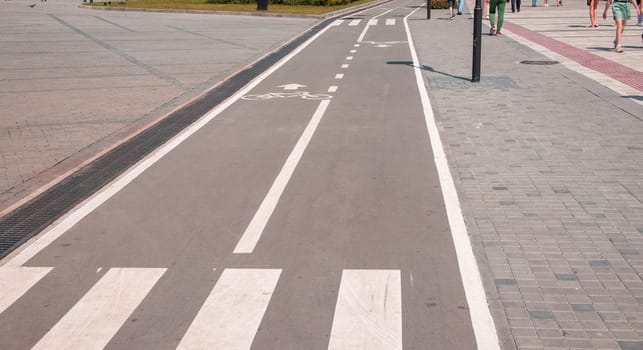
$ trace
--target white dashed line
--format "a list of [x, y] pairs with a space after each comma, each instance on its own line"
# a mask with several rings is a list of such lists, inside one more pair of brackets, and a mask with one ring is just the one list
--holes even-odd
[[344, 75], [345, 74], [336, 74], [335, 79], [343, 79]]
[[332, 92], [337, 92], [338, 88], [337, 86], [330, 86], [328, 90], [328, 92], [334, 93]]
[[344, 69], [345, 69], [349, 68], [349, 64], [342, 64], [341, 68]]

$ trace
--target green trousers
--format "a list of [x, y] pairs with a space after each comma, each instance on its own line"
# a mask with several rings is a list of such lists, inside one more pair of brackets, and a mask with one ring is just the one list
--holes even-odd
[[[506, 0], [490, 0], [490, 7], [489, 11], [490, 15], [490, 23], [492, 27], [496, 26], [496, 32], [500, 32], [503, 24]], [[495, 18], [496, 10], [497, 8], [498, 18], [497, 26], [495, 24]]]

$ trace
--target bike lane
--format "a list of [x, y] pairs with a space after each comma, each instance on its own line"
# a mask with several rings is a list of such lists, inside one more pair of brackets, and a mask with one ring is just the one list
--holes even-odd
[[[361, 347], [423, 349], [428, 343], [437, 348], [475, 349], [475, 340], [417, 89], [402, 20], [411, 10], [409, 2], [403, 1], [338, 22], [289, 62], [245, 94], [254, 96], [233, 104], [131, 181], [99, 207], [39, 251], [28, 247], [3, 266], [23, 274], [30, 268], [53, 268], [0, 314], [0, 337], [8, 348], [50, 347], [70, 340], [70, 334], [79, 339], [72, 348], [86, 348], [141, 349], [190, 348], [198, 344], [210, 344], [213, 348], [302, 349]], [[102, 312], [93, 300], [109, 299], [114, 282], [120, 290], [131, 290], [130, 301], [110, 324], [89, 321], [78, 327], [80, 310]], [[253, 244], [241, 245], [255, 219], [262, 222]], [[235, 307], [259, 304], [246, 324]], [[387, 17], [365, 31], [368, 18], [388, 11]], [[212, 308], [236, 288], [229, 308]], [[297, 86], [308, 93], [284, 92]], [[256, 289], [261, 298], [247, 295]], [[212, 325], [204, 333], [200, 324]], [[223, 328], [218, 334], [213, 322]], [[364, 33], [362, 44], [355, 40]]]

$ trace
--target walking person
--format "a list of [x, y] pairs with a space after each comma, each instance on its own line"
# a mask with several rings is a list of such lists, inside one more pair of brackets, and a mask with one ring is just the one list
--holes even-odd
[[641, 13], [641, 11], [635, 0], [607, 0], [607, 2], [603, 14], [603, 19], [607, 19], [607, 13], [608, 9], [611, 5], [613, 16], [616, 26], [616, 37], [614, 41], [614, 46], [616, 52], [620, 53], [624, 51], [621, 45], [621, 41], [623, 32], [625, 28], [627, 20], [631, 18], [630, 8], [629, 3], [631, 3], [636, 10], [637, 15]]
[[484, 0], [483, 4], [483, 8], [482, 10], [484, 15], [484, 19], [487, 20], [489, 19], [489, 12], [490, 4], [490, 0]]
[[511, 0], [511, 12], [513, 13], [517, 11], [518, 12], [520, 12], [521, 0]]
[[465, 0], [458, 0], [458, 6], [457, 15], [462, 15], [463, 7]]
[[[490, 31], [490, 35], [495, 35], [497, 36], [502, 35], [501, 31], [504, 20], [504, 15], [506, 0], [491, 0], [490, 3], [489, 15], [491, 27]], [[496, 12], [498, 15], [497, 28], [495, 22], [495, 18]]]
[[448, 0], [448, 1], [449, 19], [453, 19], [455, 17], [454, 10], [455, 0]]
[[589, 28], [596, 28], [598, 27], [596, 19], [597, 13], [597, 9], [599, 2], [599, 0], [587, 0], [587, 4], [589, 7], [589, 12], [590, 24]]

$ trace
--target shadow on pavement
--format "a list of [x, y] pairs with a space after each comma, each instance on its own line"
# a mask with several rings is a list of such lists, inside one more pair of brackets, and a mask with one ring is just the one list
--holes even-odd
[[[470, 81], [470, 78], [453, 75], [448, 73], [436, 70], [433, 67], [429, 66], [423, 65], [419, 67], [417, 68], [419, 68], [423, 70], [432, 72], [440, 74], [454, 78], [467, 81]], [[388, 61], [387, 64], [396, 65], [406, 65], [410, 67], [417, 67], [411, 61]]]

